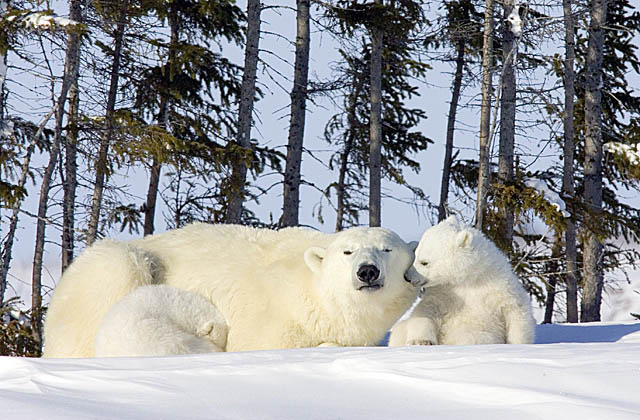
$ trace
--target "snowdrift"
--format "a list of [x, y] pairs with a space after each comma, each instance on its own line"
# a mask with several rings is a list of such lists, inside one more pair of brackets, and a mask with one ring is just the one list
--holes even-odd
[[3, 418], [20, 419], [362, 419], [563, 419], [635, 419], [640, 419], [638, 388], [640, 381], [640, 323], [607, 324], [551, 325], [538, 327], [538, 345], [447, 346], [391, 348], [327, 348], [237, 353], [222, 353], [169, 358], [53, 359], [0, 358], [0, 405]]

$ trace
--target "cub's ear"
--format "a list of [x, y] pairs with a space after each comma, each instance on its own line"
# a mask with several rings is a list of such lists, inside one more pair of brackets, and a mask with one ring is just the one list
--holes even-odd
[[326, 253], [326, 249], [319, 247], [310, 247], [305, 251], [304, 258], [306, 264], [313, 273], [318, 273], [321, 267], [324, 258]]
[[470, 246], [473, 238], [473, 234], [471, 231], [467, 230], [462, 230], [456, 234], [456, 242], [457, 246], [461, 248], [465, 248]]
[[445, 219], [445, 223], [456, 226], [460, 225], [459, 224], [457, 218], [455, 215], [451, 215]]

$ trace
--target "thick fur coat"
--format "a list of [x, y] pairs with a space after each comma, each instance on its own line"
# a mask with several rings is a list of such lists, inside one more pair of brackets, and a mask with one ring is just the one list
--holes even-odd
[[[161, 284], [196, 294], [206, 299], [225, 321], [223, 328], [228, 328], [224, 350], [229, 351], [288, 348], [324, 345], [359, 346], [376, 344], [416, 298], [416, 288], [403, 279], [414, 258], [411, 248], [393, 232], [380, 228], [354, 228], [331, 235], [301, 228], [289, 228], [278, 231], [231, 225], [192, 224], [183, 228], [129, 242], [100, 241], [80, 255], [66, 271], [53, 295], [45, 323], [44, 357], [90, 357], [96, 354], [95, 339], [103, 319], [116, 303], [141, 286]], [[131, 318], [128, 314], [113, 317]]]
[[212, 304], [199, 294], [163, 285], [147, 285], [136, 289], [114, 305], [108, 312], [100, 324], [95, 341], [97, 357], [137, 356], [161, 356], [221, 352], [226, 346], [228, 328], [222, 315]]
[[478, 230], [459, 225], [454, 216], [425, 231], [419, 243], [413, 268], [407, 275], [414, 282], [425, 286], [423, 299], [416, 305], [409, 319], [403, 321], [394, 327], [389, 342], [389, 346], [444, 344], [453, 345], [505, 343], [516, 344], [532, 343], [534, 339], [535, 325], [528, 296], [514, 272], [506, 256]]

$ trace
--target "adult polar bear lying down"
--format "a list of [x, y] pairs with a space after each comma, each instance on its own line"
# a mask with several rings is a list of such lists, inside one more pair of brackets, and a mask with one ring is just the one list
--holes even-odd
[[514, 273], [507, 257], [487, 238], [478, 230], [458, 224], [454, 215], [446, 220], [427, 230], [419, 242], [413, 267], [407, 274], [411, 280], [426, 283], [423, 299], [417, 304], [409, 318], [397, 324], [391, 332], [389, 346], [444, 344], [453, 345], [478, 344], [531, 344], [534, 339], [535, 324], [528, 295]]
[[290, 228], [277, 231], [233, 225], [192, 224], [183, 228], [129, 242], [100, 241], [80, 255], [66, 271], [52, 297], [44, 328], [44, 357], [90, 357], [95, 355], [95, 340], [100, 323], [114, 304], [140, 286], [162, 284], [200, 295], [213, 305], [226, 321], [228, 328], [226, 351], [306, 347], [327, 344], [351, 346], [376, 344], [396, 320], [409, 308], [417, 293], [416, 288], [404, 280], [405, 271], [410, 267], [414, 257], [410, 247], [393, 232], [380, 228], [354, 228], [332, 235], [301, 228]]

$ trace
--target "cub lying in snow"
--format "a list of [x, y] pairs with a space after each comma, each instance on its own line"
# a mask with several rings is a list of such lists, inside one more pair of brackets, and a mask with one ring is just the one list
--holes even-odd
[[[91, 357], [96, 355], [95, 341], [100, 327], [102, 339], [116, 336], [119, 328], [136, 327], [135, 319], [142, 318], [150, 325], [167, 325], [167, 331], [154, 331], [152, 327], [139, 327], [140, 335], [152, 342], [160, 335], [170, 337], [175, 333], [177, 342], [167, 342], [169, 349], [157, 347], [157, 354], [197, 352], [210, 341], [220, 350], [231, 351], [307, 347], [329, 344], [347, 346], [375, 345], [415, 299], [418, 290], [403, 278], [415, 258], [411, 248], [393, 232], [380, 228], [354, 228], [330, 235], [302, 228], [289, 228], [278, 231], [231, 225], [192, 224], [183, 228], [129, 242], [100, 241], [81, 254], [65, 272], [52, 297], [44, 329], [44, 357]], [[181, 318], [192, 313], [206, 314], [214, 320], [212, 328], [207, 322], [196, 324]], [[171, 300], [189, 301], [188, 292], [199, 297], [191, 303], [195, 308], [175, 308]], [[128, 299], [124, 297], [146, 285], [167, 285], [183, 293], [154, 288], [142, 290]], [[124, 355], [111, 346], [107, 349], [101, 345], [101, 355]], [[186, 339], [182, 331], [198, 339], [193, 342]], [[154, 308], [153, 301], [163, 302], [161, 308]], [[141, 353], [148, 343], [140, 343]], [[211, 305], [202, 305], [202, 298]]]
[[164, 285], [147, 285], [138, 288], [118, 302], [109, 310], [101, 323], [96, 335], [95, 352], [96, 357], [141, 356], [161, 356], [206, 353], [224, 351], [228, 332], [226, 322], [219, 311], [201, 295]]
[[394, 327], [389, 340], [389, 346], [445, 344], [453, 345], [507, 343], [513, 344], [532, 343], [534, 339], [535, 323], [527, 294], [513, 272], [510, 263], [503, 253], [478, 230], [459, 225], [454, 215], [424, 233], [415, 252], [416, 258], [412, 269], [407, 275], [413, 282], [422, 282], [426, 285], [424, 297], [415, 307], [409, 319], [402, 321]]

